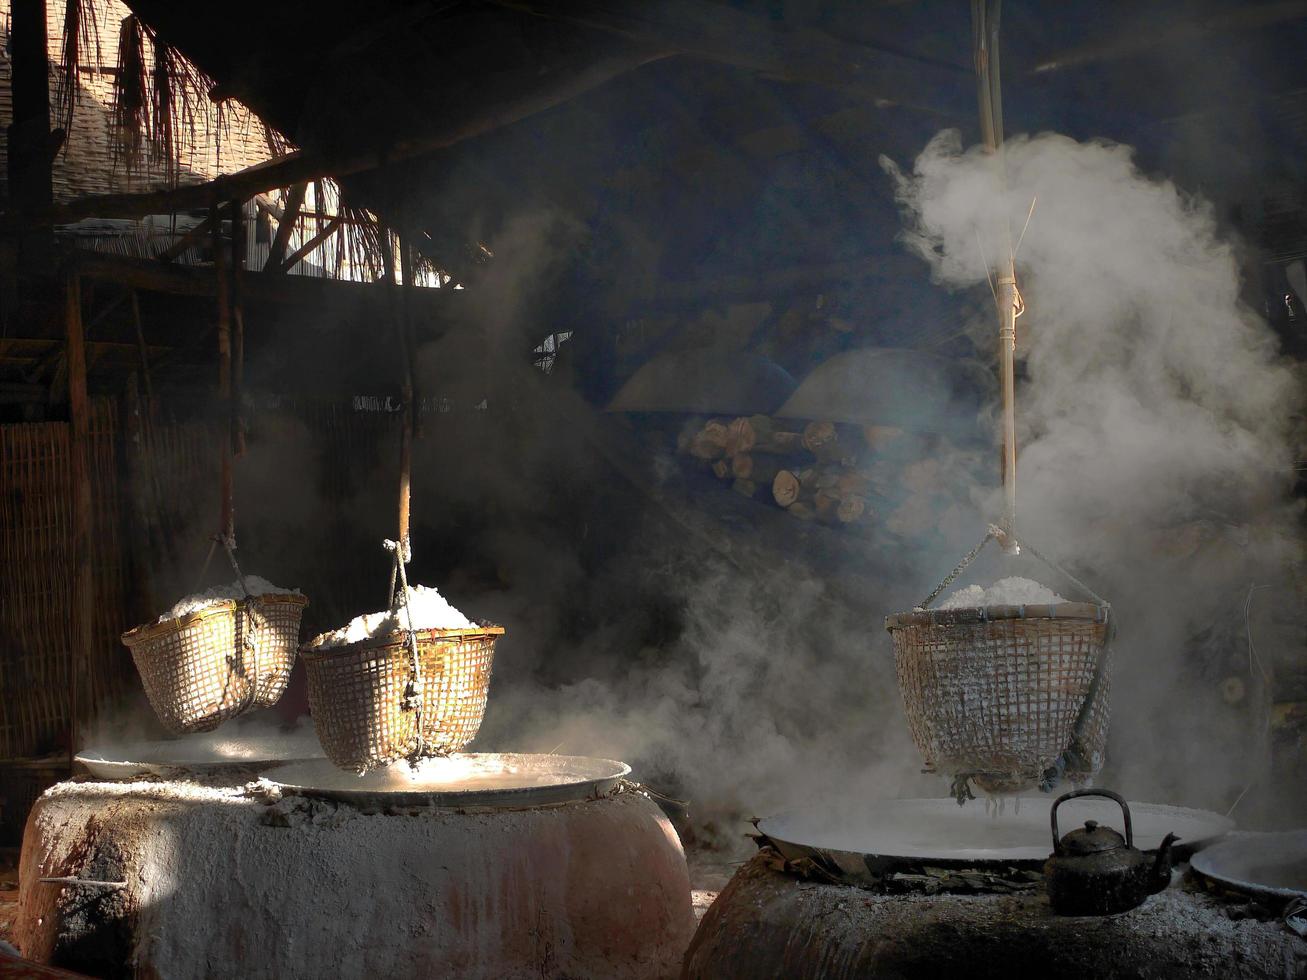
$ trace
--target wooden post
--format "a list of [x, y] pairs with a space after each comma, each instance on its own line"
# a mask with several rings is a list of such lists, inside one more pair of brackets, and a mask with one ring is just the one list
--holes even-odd
[[143, 332], [143, 324], [141, 316], [138, 293], [135, 289], [130, 289], [130, 298], [138, 350], [140, 360], [146, 403], [145, 417], [152, 420], [154, 416], [155, 407], [148, 351]]
[[81, 682], [83, 674], [89, 670], [93, 653], [94, 580], [92, 555], [94, 518], [90, 470], [90, 409], [87, 385], [86, 350], [81, 310], [80, 281], [76, 276], [69, 276], [66, 289], [66, 333], [70, 415], [70, 443], [73, 485], [74, 538], [73, 543], [74, 567], [72, 620], [74, 629], [69, 664], [69, 768], [76, 751], [79, 725]]
[[[45, 0], [13, 0], [10, 10], [10, 48], [12, 121], [8, 129], [7, 163], [9, 205], [18, 217], [36, 216], [50, 209], [53, 200], [52, 166], [55, 149], [51, 139], [49, 101], [49, 67]], [[49, 219], [36, 220], [18, 240], [19, 275], [26, 278], [47, 274], [52, 265], [53, 238]]]
[[227, 422], [224, 434], [219, 440], [220, 452], [220, 474], [219, 535], [234, 548], [233, 466], [233, 440], [231, 436], [232, 400], [232, 348], [231, 337], [230, 292], [227, 263], [221, 232], [220, 210], [215, 202], [213, 209], [212, 237], [215, 271], [217, 279], [217, 330], [219, 365], [218, 398], [221, 409], [220, 418]]

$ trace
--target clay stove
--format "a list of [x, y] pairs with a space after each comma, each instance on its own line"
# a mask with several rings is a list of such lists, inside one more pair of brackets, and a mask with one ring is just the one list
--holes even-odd
[[[722, 980], [768, 976], [833, 979], [857, 977], [1020, 977], [1215, 976], [1273, 978], [1307, 976], [1307, 944], [1275, 918], [1207, 893], [1182, 867], [1174, 876], [1171, 887], [1128, 913], [1098, 917], [1060, 917], [1049, 908], [1039, 868], [1049, 851], [1046, 800], [1027, 799], [1020, 813], [986, 813], [982, 806], [957, 807], [952, 800], [897, 801], [858, 808], [809, 808], [759, 822], [760, 853], [742, 867], [706, 914], [686, 956], [682, 977]], [[1191, 851], [1228, 831], [1229, 822], [1201, 811], [1136, 803], [1136, 837], [1142, 847], [1154, 846], [1165, 821], [1189, 831]]]
[[23, 843], [18, 941], [27, 957], [103, 976], [215, 977], [446, 976], [643, 978], [674, 975], [693, 928], [686, 863], [676, 834], [657, 806], [624, 782], [624, 764], [572, 757], [481, 754], [450, 758], [415, 780], [390, 771], [357, 778], [320, 760], [304, 760], [262, 773], [190, 772], [185, 779], [132, 776], [125, 782], [89, 777], [56, 785], [39, 800], [30, 815]]

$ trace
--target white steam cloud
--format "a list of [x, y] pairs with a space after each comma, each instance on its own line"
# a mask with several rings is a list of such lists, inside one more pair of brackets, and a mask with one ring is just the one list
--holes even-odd
[[[1105, 775], [1143, 796], [1221, 806], [1249, 776], [1249, 715], [1214, 698], [1222, 674], [1249, 674], [1243, 605], [1251, 583], [1283, 583], [1300, 544], [1299, 509], [1291, 503], [1294, 421], [1302, 400], [1301, 380], [1278, 354], [1275, 334], [1241, 299], [1236, 248], [1222, 239], [1211, 208], [1168, 181], [1143, 175], [1126, 146], [1048, 134], [1011, 140], [1003, 150], [1004, 182], [995, 158], [978, 148], [964, 151], [955, 131], [936, 136], [906, 174], [883, 158], [906, 214], [905, 241], [949, 288], [984, 285], [987, 263], [999, 258], [1004, 221], [1016, 242], [1034, 199], [1037, 205], [1017, 251], [1017, 276], [1029, 311], [1017, 322], [1018, 357], [1025, 365], [1018, 387], [1018, 529], [1043, 550], [1071, 562], [1115, 604], [1119, 627], [1112, 763]], [[987, 302], [977, 336], [992, 338], [997, 324]], [[987, 513], [1000, 512], [991, 495]]]

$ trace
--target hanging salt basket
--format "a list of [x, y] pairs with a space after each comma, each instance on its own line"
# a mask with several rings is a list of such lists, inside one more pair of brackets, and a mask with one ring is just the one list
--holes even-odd
[[455, 629], [420, 629], [413, 632], [420, 668], [420, 697], [407, 697], [414, 672], [408, 631], [400, 631], [344, 645], [326, 646], [322, 635], [300, 650], [307, 672], [310, 709], [319, 740], [328, 758], [340, 768], [361, 772], [421, 754], [446, 755], [461, 750], [477, 735], [486, 707], [495, 643], [505, 630], [497, 625]]
[[955, 776], [955, 792], [964, 799], [968, 779], [990, 793], [1016, 792], [1063, 774], [1080, 782], [1102, 766], [1109, 716], [1108, 605], [1095, 603], [1065, 602], [1052, 604], [913, 611], [887, 617], [886, 624], [893, 641], [897, 676], [913, 740], [932, 770]]
[[254, 707], [268, 707], [276, 704], [286, 689], [297, 648], [302, 614], [308, 598], [295, 594], [265, 594], [242, 600], [220, 600], [180, 617], [138, 627], [122, 635], [122, 641], [131, 652], [149, 702], [163, 725], [176, 735], [214, 730], [224, 721]]

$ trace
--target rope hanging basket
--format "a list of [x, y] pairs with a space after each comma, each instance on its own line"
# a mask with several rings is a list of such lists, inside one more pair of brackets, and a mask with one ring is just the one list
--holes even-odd
[[[328, 758], [338, 767], [361, 772], [420, 755], [446, 755], [463, 749], [478, 732], [486, 707], [495, 644], [504, 631], [500, 626], [484, 626], [460, 629], [420, 629], [413, 632], [399, 631], [342, 646], [324, 647], [320, 636], [300, 650], [307, 672], [310, 709], [319, 740]], [[414, 645], [420, 666], [420, 696], [412, 696]]]
[[1049, 782], [1062, 774], [1081, 782], [1102, 767], [1109, 716], [1109, 606], [1097, 603], [1064, 602], [1055, 604], [916, 611], [889, 616], [885, 624], [892, 637], [898, 681], [913, 740], [932, 770], [953, 775], [959, 801], [965, 798], [967, 779], [991, 793], [1013, 792]]
[[251, 708], [273, 706], [286, 690], [297, 647], [301, 618], [308, 601], [302, 594], [268, 594], [244, 600], [222, 600], [180, 617], [138, 627], [122, 635], [122, 642], [129, 648], [150, 704], [164, 727], [176, 735], [208, 731]]

